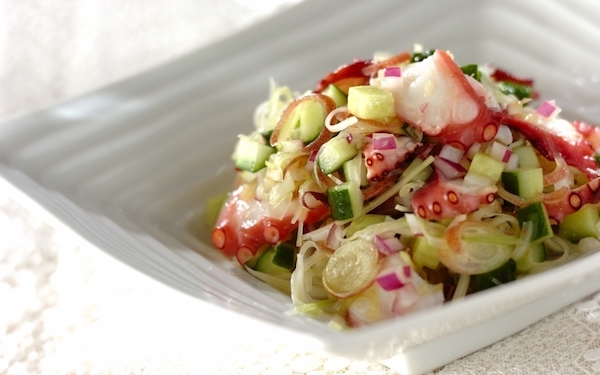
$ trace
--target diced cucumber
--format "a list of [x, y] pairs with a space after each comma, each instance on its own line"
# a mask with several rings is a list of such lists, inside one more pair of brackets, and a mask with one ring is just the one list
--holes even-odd
[[265, 163], [269, 156], [275, 152], [275, 149], [268, 145], [263, 144], [249, 137], [241, 135], [235, 148], [233, 157], [236, 167], [243, 170], [251, 172], [256, 172], [265, 167]]
[[317, 162], [320, 169], [326, 174], [332, 173], [338, 170], [342, 167], [343, 163], [355, 157], [358, 153], [358, 149], [347, 141], [345, 137], [337, 137], [328, 141], [322, 146], [318, 156]]
[[544, 262], [546, 259], [546, 249], [543, 243], [538, 244], [530, 247], [525, 254], [525, 255], [516, 261], [517, 266], [517, 270], [521, 272], [526, 272], [530, 270], [533, 264], [538, 264]]
[[371, 225], [379, 223], [384, 221], [386, 217], [385, 215], [371, 214], [365, 214], [352, 221], [346, 230], [346, 237], [350, 237], [358, 231], [363, 229]]
[[391, 118], [396, 116], [394, 99], [391, 92], [380, 87], [379, 86], [354, 86], [349, 88], [347, 102], [348, 111], [354, 116], [365, 119], [384, 119]]
[[356, 156], [349, 160], [343, 163], [342, 167], [344, 175], [346, 181], [354, 181], [359, 183], [361, 187], [368, 185], [367, 172], [365, 164], [363, 158], [361, 154], [357, 154]]
[[296, 261], [296, 247], [291, 244], [283, 243], [279, 243], [275, 248], [275, 253], [272, 260], [273, 264], [291, 271], [293, 271], [295, 267]]
[[[502, 161], [497, 160], [485, 153], [480, 151], [475, 154], [468, 170], [467, 175], [473, 174], [484, 177], [490, 180], [493, 185], [498, 182], [504, 169], [505, 165]], [[469, 177], [465, 177], [465, 180], [469, 180]]]
[[532, 246], [536, 245], [553, 236], [553, 232], [550, 223], [546, 208], [540, 201], [538, 201], [521, 208], [516, 211], [516, 216], [521, 226], [526, 222], [531, 222], [533, 231], [531, 241]]
[[596, 227], [599, 220], [598, 208], [595, 206], [589, 205], [585, 205], [576, 212], [565, 216], [559, 224], [559, 235], [571, 242], [577, 243], [582, 239], [586, 237], [592, 237], [596, 238], [598, 234]]
[[535, 150], [532, 146], [527, 145], [523, 146], [519, 146], [512, 150], [518, 157], [519, 163], [520, 168], [537, 168], [541, 167]]
[[480, 291], [513, 281], [516, 279], [516, 275], [517, 265], [513, 259], [509, 259], [508, 261], [499, 267], [494, 270], [481, 274], [473, 275], [473, 281], [476, 291]]
[[285, 123], [281, 125], [280, 131], [278, 137], [278, 143], [284, 141], [295, 139], [301, 140], [305, 143], [309, 143], [319, 135], [323, 128], [326, 115], [323, 110], [321, 104], [314, 100], [305, 100], [297, 105], [293, 111], [288, 117]]
[[418, 268], [426, 267], [433, 270], [437, 268], [440, 262], [436, 248], [430, 245], [425, 237], [415, 237], [414, 244], [413, 242], [412, 249], [413, 255], [412, 259], [416, 266], [420, 267]]
[[334, 100], [334, 103], [335, 101], [337, 107], [341, 107], [346, 105], [347, 103], [347, 98], [346, 94], [339, 89], [335, 84], [331, 84], [321, 92], [322, 94], [327, 96]]
[[542, 168], [520, 168], [509, 171], [503, 171], [501, 175], [502, 183], [505, 189], [509, 192], [524, 198], [530, 198], [543, 193], [543, 172]]
[[258, 259], [254, 268], [257, 271], [273, 275], [291, 275], [290, 270], [279, 266], [273, 263], [273, 259], [276, 253], [276, 251], [273, 247], [269, 247]]
[[356, 218], [362, 213], [363, 199], [363, 195], [358, 184], [352, 181], [348, 181], [327, 189], [327, 193], [329, 205], [333, 219], [336, 220], [344, 220]]

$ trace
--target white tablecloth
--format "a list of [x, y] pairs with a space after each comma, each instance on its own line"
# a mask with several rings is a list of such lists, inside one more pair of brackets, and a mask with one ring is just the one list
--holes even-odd
[[[359, 362], [317, 351], [299, 350], [295, 343], [269, 336], [244, 336], [246, 321], [234, 314], [177, 292], [130, 268], [88, 244], [67, 228], [49, 225], [41, 215], [9, 197], [9, 190], [0, 190], [0, 374], [7, 374], [324, 374], [396, 374], [381, 364]], [[5, 120], [83, 93], [170, 60], [242, 28], [275, 11], [280, 4], [292, 2], [270, 0], [178, 0], [149, 2], [141, 0], [99, 0], [63, 1], [3, 0], [0, 4], [0, 120]], [[600, 293], [572, 305], [515, 335], [437, 370], [437, 374], [600, 374]]]

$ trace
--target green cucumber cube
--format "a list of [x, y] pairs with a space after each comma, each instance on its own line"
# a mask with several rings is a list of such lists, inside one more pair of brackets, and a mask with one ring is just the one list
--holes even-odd
[[525, 222], [531, 222], [533, 226], [533, 231], [531, 241], [531, 245], [533, 246], [540, 243], [553, 236], [553, 233], [549, 218], [545, 206], [539, 201], [516, 210], [516, 215], [520, 225], [522, 227]]
[[282, 243], [277, 245], [275, 249], [275, 253], [272, 260], [273, 264], [291, 271], [295, 268], [296, 258], [296, 247], [290, 244]]
[[366, 119], [386, 119], [396, 116], [394, 98], [391, 92], [377, 86], [354, 86], [349, 88], [348, 92], [347, 103], [348, 111], [353, 115], [359, 118]]
[[521, 168], [514, 170], [502, 172], [501, 177], [504, 188], [509, 192], [517, 195], [523, 198], [530, 198], [543, 193], [543, 172], [542, 168]]
[[334, 220], [346, 220], [356, 218], [362, 213], [363, 195], [358, 184], [355, 182], [349, 181], [332, 187], [327, 189], [327, 193], [328, 201], [332, 216]]
[[337, 107], [341, 107], [346, 105], [347, 103], [347, 98], [346, 94], [339, 89], [335, 84], [330, 84], [326, 89], [321, 92], [322, 94], [327, 96], [334, 100], [334, 103], [335, 101]]
[[490, 271], [486, 273], [474, 275], [473, 283], [477, 291], [488, 289], [494, 287], [516, 280], [516, 276], [517, 264], [513, 259], [509, 259], [506, 263], [494, 270]]
[[519, 164], [520, 168], [537, 168], [541, 167], [540, 163], [535, 150], [532, 146], [528, 145], [524, 146], [517, 147], [511, 151], [518, 156]]
[[599, 220], [598, 208], [591, 205], [585, 205], [576, 212], [565, 216], [559, 225], [559, 235], [571, 242], [577, 243], [582, 239], [586, 237], [597, 237], [597, 233], [596, 226]]
[[270, 155], [274, 153], [275, 149], [246, 136], [240, 136], [234, 151], [234, 156], [233, 156], [236, 167], [243, 170], [251, 172], [256, 172], [265, 167], [265, 163], [268, 159]]
[[322, 146], [317, 159], [318, 166], [325, 174], [329, 174], [338, 170], [342, 167], [343, 163], [355, 157], [358, 153], [358, 149], [347, 141], [345, 137], [338, 137], [330, 140]]
[[356, 156], [349, 160], [343, 163], [342, 168], [344, 173], [344, 177], [346, 181], [352, 181], [359, 182], [361, 187], [367, 186], [369, 182], [367, 178], [367, 172], [365, 163], [363, 158], [361, 154], [357, 154]]
[[[492, 184], [496, 184], [499, 180], [504, 169], [505, 165], [503, 162], [495, 159], [483, 152], [477, 152], [473, 158], [468, 171], [466, 175], [473, 174], [485, 177], [490, 180]], [[469, 179], [467, 176], [465, 179]]]
[[295, 139], [301, 140], [305, 143], [309, 143], [319, 135], [323, 128], [326, 115], [323, 110], [321, 104], [314, 100], [305, 100], [297, 105], [297, 106], [289, 116], [284, 124], [282, 124], [278, 137], [278, 143], [284, 141]]
[[416, 237], [412, 246], [413, 257], [412, 258], [414, 262], [419, 268], [426, 267], [430, 269], [435, 270], [438, 266], [440, 261], [438, 255], [436, 248], [430, 245], [425, 237]]
[[273, 275], [290, 275], [291, 273], [289, 269], [274, 264], [273, 259], [276, 253], [276, 251], [273, 247], [269, 247], [258, 259], [254, 269], [257, 271]]
[[546, 259], [546, 249], [543, 243], [538, 244], [530, 247], [527, 251], [525, 255], [516, 261], [517, 266], [517, 270], [521, 272], [526, 272], [530, 270], [534, 264], [538, 264], [544, 262]]

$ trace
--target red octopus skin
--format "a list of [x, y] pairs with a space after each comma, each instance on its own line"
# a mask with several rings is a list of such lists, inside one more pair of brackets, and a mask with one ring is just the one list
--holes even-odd
[[568, 140], [560, 135], [551, 132], [541, 127], [527, 121], [502, 113], [498, 112], [495, 117], [503, 124], [523, 134], [537, 150], [549, 160], [554, 160], [555, 153], [561, 155], [567, 164], [579, 169], [588, 176], [588, 178], [593, 179], [600, 176], [597, 163], [594, 157], [595, 151], [590, 142], [587, 140], [582, 132], [583, 127], [572, 125], [572, 129], [565, 129], [575, 131], [581, 136], [576, 140]]
[[385, 178], [389, 173], [398, 168], [399, 168], [401, 163], [404, 162], [409, 154], [415, 151], [419, 144], [408, 137], [396, 137], [396, 142], [397, 148], [389, 150], [375, 150], [372, 143], [368, 143], [363, 147], [362, 152], [364, 156], [366, 169], [367, 169], [367, 178], [371, 181], [379, 181]]
[[[298, 225], [291, 222], [292, 214], [280, 219], [265, 216], [267, 203], [259, 201], [254, 198], [254, 191], [247, 185], [241, 185], [232, 193], [222, 209], [212, 233], [212, 244], [221, 251], [224, 255], [229, 257], [236, 256], [240, 264], [244, 264], [249, 255], [254, 255], [262, 245], [288, 240]], [[310, 211], [305, 223], [309, 224], [320, 220], [328, 214], [329, 210], [327, 205], [323, 204]]]
[[557, 224], [561, 222], [565, 216], [575, 212], [587, 203], [596, 203], [600, 201], [600, 177], [599, 177], [592, 180], [586, 184], [572, 190], [565, 194], [564, 199], [557, 202], [548, 203], [544, 203], [550, 220], [552, 224]]
[[341, 66], [336, 70], [330, 73], [321, 80], [315, 89], [315, 93], [320, 93], [331, 84], [335, 84], [342, 91], [347, 94], [348, 88], [351, 86], [360, 85], [364, 85], [368, 83], [370, 78], [369, 76], [363, 73], [363, 69], [371, 65], [372, 61], [359, 60], [353, 63]]
[[470, 213], [478, 209], [482, 205], [489, 204], [493, 202], [495, 198], [495, 186], [488, 189], [481, 189], [475, 193], [466, 193], [462, 191], [460, 186], [457, 186], [446, 180], [442, 174], [436, 170], [429, 181], [420, 189], [415, 192], [411, 202], [412, 210], [419, 216], [428, 220], [438, 220], [455, 217], [460, 214], [465, 214]]
[[499, 124], [493, 117], [493, 113], [485, 104], [484, 99], [477, 94], [465, 75], [460, 68], [449, 55], [445, 52], [439, 50], [435, 52], [433, 57], [439, 59], [445, 69], [447, 69], [453, 80], [462, 87], [465, 92], [475, 100], [478, 106], [478, 114], [475, 119], [467, 123], [459, 124], [448, 124], [444, 130], [436, 137], [444, 144], [449, 144], [467, 149], [476, 141], [481, 143], [492, 140], [498, 131]]

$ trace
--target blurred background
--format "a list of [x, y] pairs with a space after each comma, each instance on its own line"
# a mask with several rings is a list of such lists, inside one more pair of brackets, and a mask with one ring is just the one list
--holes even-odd
[[[301, 374], [396, 374], [380, 364], [351, 361], [297, 345], [261, 332], [261, 327], [246, 327], [247, 322], [233, 314], [174, 291], [108, 256], [38, 210], [9, 188], [0, 183], [0, 363], [0, 374]], [[301, 0], [156, 0], [91, 0], [69, 1], [0, 0], [0, 121], [4, 121], [57, 103], [147, 70], [226, 37]], [[564, 310], [523, 332], [445, 367], [440, 374], [477, 373], [549, 373], [558, 369], [560, 373], [590, 373], [600, 370], [600, 348], [600, 343], [573, 343], [571, 350], [558, 352], [549, 342], [570, 334], [577, 338], [578, 329], [589, 336], [589, 327], [578, 323], [582, 319], [600, 325], [600, 294]], [[533, 346], [542, 337], [544, 344]]]

